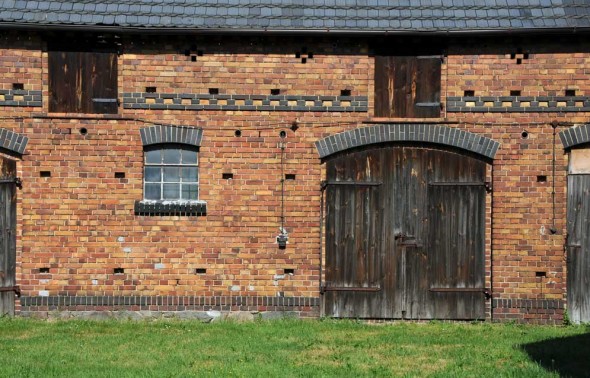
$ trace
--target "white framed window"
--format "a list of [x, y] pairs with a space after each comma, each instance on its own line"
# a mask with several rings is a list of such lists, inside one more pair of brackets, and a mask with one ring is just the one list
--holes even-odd
[[165, 201], [176, 202], [199, 201], [199, 171], [198, 148], [189, 145], [167, 144], [152, 145], [144, 149], [144, 200], [149, 201]]

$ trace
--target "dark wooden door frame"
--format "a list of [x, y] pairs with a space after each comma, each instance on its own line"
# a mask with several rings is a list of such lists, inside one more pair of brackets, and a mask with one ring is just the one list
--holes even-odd
[[20, 289], [16, 282], [16, 192], [17, 185], [20, 185], [20, 180], [15, 177], [16, 173], [16, 162], [5, 158], [0, 158], [2, 163], [1, 169], [0, 186], [0, 316], [13, 316], [15, 311], [15, 296], [20, 296]]

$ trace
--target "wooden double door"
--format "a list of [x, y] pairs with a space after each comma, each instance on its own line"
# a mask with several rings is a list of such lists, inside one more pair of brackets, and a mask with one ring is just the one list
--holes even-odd
[[485, 183], [486, 163], [470, 157], [447, 151], [405, 146], [387, 146], [342, 154], [326, 162], [325, 213], [325, 280], [322, 305], [324, 315], [333, 317], [389, 319], [483, 319], [485, 315], [484, 275], [485, 265]]

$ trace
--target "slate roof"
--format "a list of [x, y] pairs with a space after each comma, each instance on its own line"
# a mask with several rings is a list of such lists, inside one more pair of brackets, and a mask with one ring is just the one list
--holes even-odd
[[557, 29], [567, 30], [590, 28], [590, 0], [347, 0], [134, 0], [26, 1], [22, 0], [0, 0], [0, 27], [46, 27], [69, 28], [74, 27], [155, 30], [230, 31], [275, 31], [388, 32], [469, 32]]

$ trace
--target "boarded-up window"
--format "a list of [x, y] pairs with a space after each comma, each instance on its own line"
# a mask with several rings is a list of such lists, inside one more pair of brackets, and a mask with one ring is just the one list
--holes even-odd
[[101, 51], [68, 51], [64, 49], [50, 50], [48, 54], [49, 74], [49, 112], [58, 112], [88, 113], [97, 114], [116, 114], [118, 110], [117, 95], [117, 52]]
[[375, 117], [396, 117], [431, 118], [440, 116], [441, 61], [441, 56], [375, 56]]

